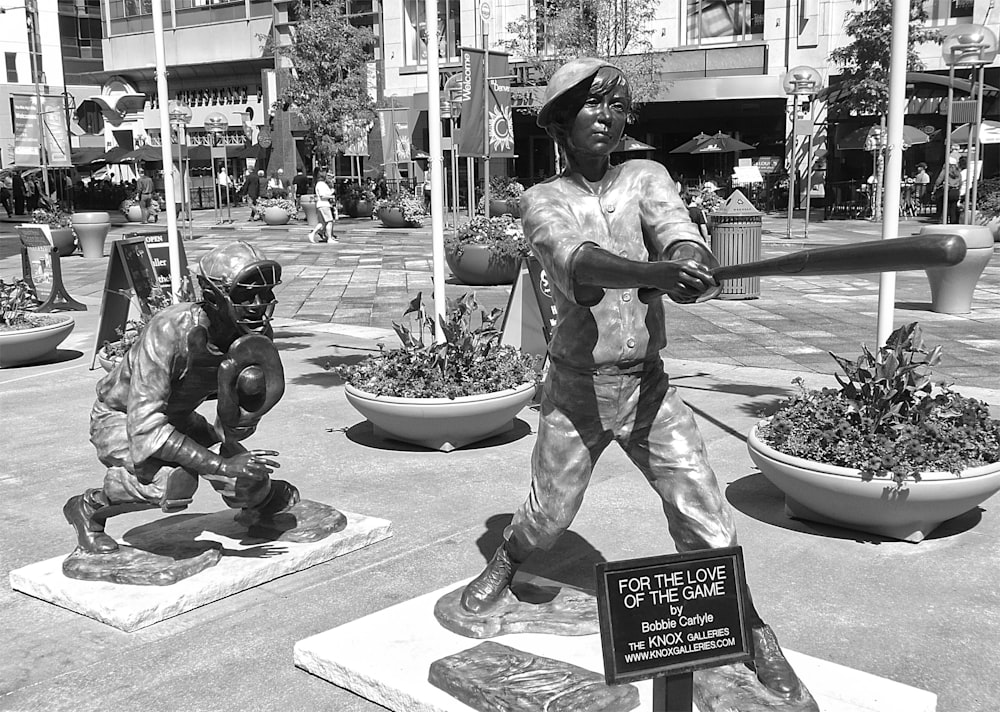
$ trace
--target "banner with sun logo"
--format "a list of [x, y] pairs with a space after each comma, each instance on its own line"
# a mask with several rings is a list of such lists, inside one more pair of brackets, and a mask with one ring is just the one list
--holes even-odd
[[[462, 48], [461, 136], [459, 146], [459, 157], [514, 157], [514, 140], [511, 110], [511, 93], [507, 53], [489, 52], [489, 102], [488, 115], [484, 116], [485, 111], [483, 66], [485, 53], [482, 49]], [[483, 145], [487, 130], [489, 137], [488, 149]]]

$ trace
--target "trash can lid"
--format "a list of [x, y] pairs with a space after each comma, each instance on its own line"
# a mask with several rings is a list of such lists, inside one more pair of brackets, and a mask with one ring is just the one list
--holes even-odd
[[736, 189], [727, 199], [712, 212], [713, 215], [734, 216], [761, 216], [762, 214], [739, 189]]

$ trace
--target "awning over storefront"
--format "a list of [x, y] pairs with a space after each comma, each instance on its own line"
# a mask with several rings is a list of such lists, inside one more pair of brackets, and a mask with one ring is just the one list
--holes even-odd
[[[908, 72], [906, 76], [907, 88], [907, 102], [906, 113], [911, 115], [926, 114], [938, 114], [943, 115], [947, 113], [947, 90], [949, 83], [949, 77], [925, 72]], [[831, 113], [835, 113], [837, 104], [844, 102], [848, 99], [848, 94], [842, 84], [837, 83], [823, 89], [817, 95], [818, 99], [827, 103], [831, 109]], [[974, 88], [973, 82], [955, 77], [952, 82], [954, 100], [968, 99]], [[1000, 88], [984, 85], [984, 107], [986, 112], [990, 111], [990, 106], [1000, 98]]]

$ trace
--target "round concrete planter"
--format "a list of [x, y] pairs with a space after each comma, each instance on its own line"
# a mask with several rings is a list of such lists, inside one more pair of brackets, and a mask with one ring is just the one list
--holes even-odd
[[278, 226], [288, 224], [291, 218], [290, 213], [282, 208], [274, 207], [266, 207], [263, 212], [263, 219], [265, 223], [270, 226]]
[[373, 213], [373, 204], [366, 200], [355, 201], [349, 202], [346, 207], [346, 211], [349, 216], [353, 218], [370, 218]]
[[830, 524], [912, 542], [920, 542], [943, 522], [971, 510], [1000, 490], [1000, 463], [965, 470], [960, 476], [938, 472], [922, 473], [920, 482], [907, 481], [900, 489], [890, 480], [876, 479], [864, 481], [857, 469], [840, 467], [790, 456], [773, 449], [758, 438], [756, 425], [747, 437], [750, 456], [763, 475], [785, 495], [785, 512], [790, 517]]
[[508, 213], [514, 217], [520, 217], [520, 205], [518, 200], [490, 199], [490, 217], [500, 216]]
[[98, 349], [96, 355], [97, 361], [106, 372], [110, 372], [120, 360], [120, 357], [115, 357], [108, 355], [106, 348], [103, 346]]
[[142, 211], [140, 206], [136, 205], [131, 205], [125, 213], [126, 217], [129, 222], [141, 222], [142, 218]]
[[[72, 227], [49, 227], [49, 233], [51, 237], [53, 245], [57, 250], [60, 257], [72, 255], [76, 248], [76, 242], [73, 229]], [[25, 227], [37, 227], [41, 228], [46, 226], [46, 224], [36, 223], [26, 223]]]
[[512, 284], [519, 271], [520, 261], [516, 258], [499, 254], [488, 245], [467, 244], [462, 246], [461, 256], [454, 249], [445, 251], [446, 260], [454, 276], [464, 284], [472, 286], [505, 285]]
[[374, 395], [346, 384], [345, 393], [349, 403], [372, 423], [374, 433], [377, 437], [393, 439], [447, 452], [511, 430], [514, 416], [533, 399], [535, 391], [534, 383], [526, 383], [516, 388], [494, 393], [454, 398], [405, 398]]
[[0, 331], [0, 368], [31, 364], [43, 359], [55, 350], [72, 331], [75, 325], [72, 315], [53, 315], [54, 322], [46, 325], [9, 331]]
[[378, 211], [377, 216], [384, 227], [391, 228], [403, 228], [408, 226], [407, 222], [403, 216], [402, 211], [398, 208], [393, 207], [391, 208], [383, 208]]
[[110, 215], [106, 212], [79, 212], [72, 215], [73, 228], [83, 253], [84, 258], [91, 259], [103, 258], [105, 242], [110, 228]]
[[932, 311], [947, 314], [964, 314], [970, 312], [976, 283], [983, 272], [993, 253], [994, 242], [992, 233], [988, 227], [980, 225], [930, 225], [922, 228], [919, 234], [936, 234], [959, 235], [966, 242], [967, 250], [965, 258], [954, 266], [925, 269], [930, 284], [932, 301]]
[[304, 212], [306, 224], [314, 227], [320, 220], [318, 210], [316, 206], [317, 199], [315, 195], [309, 194], [300, 197], [299, 201], [301, 207]]

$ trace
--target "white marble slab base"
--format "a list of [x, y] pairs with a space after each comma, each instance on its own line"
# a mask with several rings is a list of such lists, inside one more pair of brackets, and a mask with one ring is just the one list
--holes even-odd
[[63, 555], [11, 571], [9, 579], [13, 589], [95, 619], [128, 633], [285, 575], [293, 573], [349, 553], [391, 536], [391, 521], [345, 512], [348, 522], [345, 529], [314, 543], [270, 542], [262, 546], [259, 541], [244, 543], [218, 532], [232, 531], [233, 509], [202, 515], [180, 515], [164, 519], [151, 526], [175, 527], [178, 538], [221, 542], [225, 552], [217, 565], [174, 584], [166, 586], [143, 586], [79, 580], [66, 577], [62, 571]]
[[[427, 682], [429, 666], [433, 661], [475, 646], [482, 642], [451, 633], [439, 625], [433, 615], [434, 604], [444, 594], [466, 583], [462, 581], [305, 639], [294, 645], [294, 665], [396, 712], [468, 712], [471, 708]], [[787, 657], [824, 712], [936, 712], [935, 694], [785, 649]], [[529, 634], [515, 634], [494, 638], [499, 643], [531, 653], [558, 659], [604, 675], [600, 635], [575, 637]], [[652, 682], [634, 683], [640, 692], [640, 710], [652, 709]], [[555, 585], [543, 579], [529, 579], [541, 585]]]

